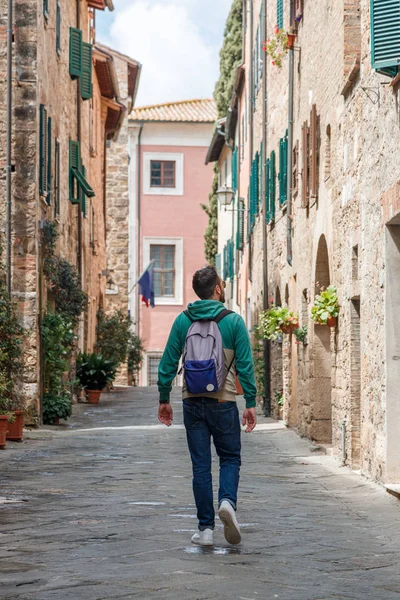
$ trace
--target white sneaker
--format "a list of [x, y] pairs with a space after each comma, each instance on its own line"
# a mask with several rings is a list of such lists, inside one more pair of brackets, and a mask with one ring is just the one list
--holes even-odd
[[223, 500], [221, 503], [219, 510], [219, 517], [224, 525], [224, 535], [227, 542], [231, 544], [239, 544], [241, 541], [241, 535], [239, 525], [236, 516], [235, 511], [229, 501]]
[[213, 530], [211, 529], [206, 529], [202, 531], [200, 531], [192, 536], [191, 541], [194, 544], [202, 546], [212, 546], [213, 544]]

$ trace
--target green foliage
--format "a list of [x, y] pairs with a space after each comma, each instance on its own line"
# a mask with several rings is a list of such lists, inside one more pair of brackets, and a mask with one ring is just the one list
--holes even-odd
[[272, 65], [282, 68], [282, 61], [284, 57], [288, 51], [288, 32], [283, 29], [276, 28], [275, 35], [268, 39], [265, 45], [265, 49], [266, 53], [270, 57], [272, 61]]
[[214, 92], [214, 96], [217, 106], [219, 118], [226, 116], [227, 111], [231, 100], [235, 76], [235, 69], [240, 63], [242, 59], [242, 0], [233, 0], [232, 6], [226, 22], [224, 34], [224, 39], [220, 54], [220, 77], [216, 84]]
[[277, 406], [282, 407], [284, 404], [284, 398], [283, 391], [278, 389], [276, 389], [274, 393], [275, 402]]
[[298, 326], [298, 314], [291, 311], [288, 308], [279, 306], [272, 306], [271, 308], [261, 314], [260, 319], [260, 326], [266, 339], [276, 340], [282, 332], [289, 333]]
[[311, 319], [320, 324], [327, 324], [328, 318], [333, 317], [337, 318], [339, 314], [340, 306], [337, 293], [337, 289], [334, 285], [329, 286], [318, 295], [315, 297], [314, 305], [311, 309]]
[[132, 320], [128, 313], [122, 310], [116, 310], [112, 313], [108, 315], [100, 308], [97, 315], [97, 336], [96, 351], [106, 359], [110, 361], [118, 367], [127, 360], [128, 346], [131, 335]]
[[68, 380], [67, 374], [70, 368], [70, 359], [75, 346], [76, 337], [74, 333], [74, 324], [73, 319], [59, 313], [55, 314], [48, 312], [44, 315], [42, 326], [42, 339], [44, 358], [44, 386], [43, 409], [43, 421], [48, 424], [53, 423], [55, 417], [67, 418], [71, 415], [72, 392], [73, 382]]
[[71, 416], [72, 410], [71, 395], [68, 391], [55, 396], [52, 394], [45, 393], [43, 397], [43, 420], [45, 424], [54, 424], [56, 418], [67, 419]]
[[103, 390], [107, 384], [112, 382], [115, 378], [116, 374], [116, 365], [98, 354], [94, 353], [90, 354], [82, 353], [78, 355], [77, 364], [77, 377], [80, 384], [83, 388], [90, 390]]
[[215, 257], [218, 251], [218, 198], [216, 193], [218, 186], [218, 173], [216, 169], [212, 185], [212, 189], [209, 195], [209, 202], [208, 206], [204, 204], [201, 205], [204, 211], [207, 213], [209, 220], [204, 236], [205, 242], [205, 254], [207, 262], [211, 265], [215, 265]]
[[54, 295], [56, 306], [56, 311], [71, 319], [74, 325], [76, 325], [81, 314], [87, 307], [88, 298], [86, 294], [81, 288], [81, 283], [80, 276], [75, 266], [71, 264], [66, 260], [55, 254], [56, 247], [56, 243], [58, 236], [57, 227], [54, 222], [47, 222], [42, 230], [43, 259], [43, 271], [50, 288]]
[[264, 362], [264, 339], [262, 330], [260, 326], [255, 325], [252, 330], [253, 335], [252, 348], [255, 369], [255, 373], [257, 392], [258, 396], [265, 397], [265, 380], [264, 375], [265, 371]]
[[23, 362], [22, 363], [24, 329], [20, 324], [18, 318], [18, 314], [16, 305], [9, 296], [6, 285], [4, 274], [4, 267], [1, 261], [2, 253], [1, 243], [0, 245], [0, 414], [4, 414], [19, 408], [16, 386], [22, 370]]
[[131, 333], [128, 343], [127, 362], [128, 367], [128, 371], [134, 373], [138, 372], [143, 360], [143, 355], [144, 347], [142, 339], [134, 333]]
[[307, 345], [307, 336], [308, 332], [307, 327], [308, 326], [304, 325], [303, 326], [294, 330], [294, 334], [297, 343], [303, 343], [303, 345]]

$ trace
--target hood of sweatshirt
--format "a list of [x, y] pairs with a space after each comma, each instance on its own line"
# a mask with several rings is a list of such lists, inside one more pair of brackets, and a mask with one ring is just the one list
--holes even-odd
[[214, 300], [200, 300], [190, 303], [187, 307], [187, 311], [190, 316], [192, 320], [209, 320], [213, 319], [219, 315], [225, 308], [224, 304], [218, 301]]

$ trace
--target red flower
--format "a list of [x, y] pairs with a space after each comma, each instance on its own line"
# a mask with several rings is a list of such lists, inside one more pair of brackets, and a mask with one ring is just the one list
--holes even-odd
[[275, 28], [275, 33], [278, 34], [280, 30], [278, 25], [276, 23]]

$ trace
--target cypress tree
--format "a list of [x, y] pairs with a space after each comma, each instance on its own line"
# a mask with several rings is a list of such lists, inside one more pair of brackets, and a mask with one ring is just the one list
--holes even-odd
[[[224, 39], [220, 54], [220, 75], [215, 87], [214, 94], [219, 118], [226, 116], [232, 95], [235, 76], [235, 69], [239, 65], [242, 58], [242, 0], [233, 0], [232, 6], [226, 22], [224, 33]], [[218, 250], [218, 200], [216, 192], [218, 187], [218, 167], [216, 164], [214, 177], [208, 205], [202, 203], [202, 207], [208, 215], [209, 221], [207, 228], [204, 235], [205, 241], [205, 254], [207, 261], [211, 264], [215, 264], [215, 256]]]

